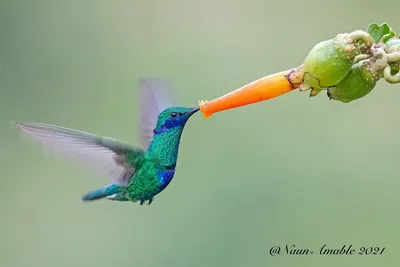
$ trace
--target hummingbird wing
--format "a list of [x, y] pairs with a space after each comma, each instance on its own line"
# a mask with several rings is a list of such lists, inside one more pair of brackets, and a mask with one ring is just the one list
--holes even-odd
[[143, 77], [139, 79], [138, 90], [139, 88], [139, 125], [138, 130], [139, 142], [143, 149], [147, 149], [153, 138], [153, 131], [156, 126], [159, 114], [166, 109], [173, 106], [172, 95], [172, 85], [170, 81], [164, 78], [158, 77]]
[[22, 133], [27, 134], [35, 140], [40, 142], [43, 146], [51, 149], [56, 152], [60, 152], [75, 159], [78, 158], [85, 160], [97, 170], [101, 171], [111, 179], [113, 183], [122, 186], [126, 186], [133, 174], [136, 166], [144, 156], [144, 150], [132, 147], [122, 143], [117, 140], [106, 137], [99, 136], [84, 132], [57, 126], [39, 123], [24, 123], [22, 124], [13, 122], [18, 126]]

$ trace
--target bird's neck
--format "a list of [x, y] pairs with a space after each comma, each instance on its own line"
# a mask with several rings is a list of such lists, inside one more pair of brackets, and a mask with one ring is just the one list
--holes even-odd
[[149, 155], [158, 159], [158, 160], [163, 167], [170, 168], [174, 168], [178, 158], [178, 153], [180, 141], [182, 133], [181, 127], [176, 127], [176, 128], [154, 135], [153, 139], [147, 151]]

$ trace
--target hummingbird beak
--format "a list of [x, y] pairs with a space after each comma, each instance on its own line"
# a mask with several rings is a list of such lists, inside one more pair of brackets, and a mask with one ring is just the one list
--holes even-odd
[[192, 111], [191, 109], [188, 113], [187, 112], [188, 116], [194, 115], [193, 114], [200, 110], [200, 107], [198, 106], [194, 107], [193, 106]]

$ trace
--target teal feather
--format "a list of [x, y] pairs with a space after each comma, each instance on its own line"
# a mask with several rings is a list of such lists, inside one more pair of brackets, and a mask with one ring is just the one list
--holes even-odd
[[100, 199], [106, 197], [114, 195], [119, 193], [120, 190], [118, 185], [112, 184], [113, 185], [106, 186], [102, 188], [95, 190], [83, 195], [82, 198], [83, 201], [91, 201]]

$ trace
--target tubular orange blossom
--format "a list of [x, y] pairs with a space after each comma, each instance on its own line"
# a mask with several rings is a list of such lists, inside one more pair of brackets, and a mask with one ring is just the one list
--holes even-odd
[[235, 108], [271, 99], [282, 95], [298, 88], [302, 82], [301, 65], [295, 69], [281, 72], [266, 76], [250, 83], [238, 89], [211, 101], [199, 101], [200, 110], [203, 114], [205, 118], [209, 118], [212, 114], [226, 110]]

